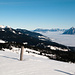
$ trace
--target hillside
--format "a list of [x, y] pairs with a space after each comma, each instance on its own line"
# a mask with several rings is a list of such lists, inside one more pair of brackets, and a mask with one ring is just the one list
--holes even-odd
[[59, 44], [55, 42], [52, 42], [51, 39], [50, 39], [47, 37], [41, 34], [33, 32], [23, 29], [14, 29], [10, 27], [6, 27], [4, 28], [0, 28], [0, 36], [1, 34], [0, 39], [6, 41], [6, 42], [15, 43], [23, 44], [23, 43], [27, 42], [27, 45], [33, 47], [38, 48], [36, 49], [41, 48], [39, 49], [43, 48], [41, 49], [46, 49], [46, 48], [48, 45], [62, 48], [63, 49], [67, 49], [67, 47], [63, 45]]
[[0, 28], [0, 36], [1, 34], [0, 39], [8, 42], [21, 43], [27, 42], [29, 45], [35, 45], [41, 42], [43, 41], [41, 40], [47, 41], [51, 41], [48, 37], [44, 36], [41, 34], [29, 31], [24, 29], [25, 30], [19, 29], [14, 29], [10, 27], [11, 28], [6, 27], [4, 28]]
[[[0, 38], [1, 42], [2, 42], [4, 43], [0, 43], [0, 49], [6, 48], [11, 49], [12, 49], [12, 45], [13, 46], [20, 48], [22, 45], [26, 48], [35, 49], [33, 50], [38, 51], [41, 53], [38, 55], [45, 55], [45, 56], [50, 58], [51, 59], [63, 61], [67, 62], [72, 61], [70, 62], [75, 62], [75, 52], [73, 52], [74, 50], [73, 51], [74, 48], [60, 44], [52, 41], [52, 40], [45, 36], [41, 34], [33, 32], [27, 31], [29, 30], [21, 29], [14, 29], [10, 27], [5, 27], [3, 28], [4, 27], [0, 28], [0, 36], [1, 34]], [[50, 56], [53, 55], [53, 57]]]
[[23, 59], [25, 59], [23, 61], [19, 61], [19, 54], [17, 53], [18, 54], [11, 52], [13, 51], [7, 50], [5, 51], [0, 51], [0, 61], [1, 59], [0, 64], [0, 74], [3, 75], [74, 75], [75, 73], [75, 64], [62, 62], [48, 59], [47, 57], [42, 56], [30, 53], [25, 52], [24, 55]]

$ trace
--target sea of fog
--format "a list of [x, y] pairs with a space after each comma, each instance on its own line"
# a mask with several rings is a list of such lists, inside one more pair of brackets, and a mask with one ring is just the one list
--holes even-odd
[[64, 32], [44, 32], [46, 33], [40, 32], [42, 34], [50, 38], [55, 42], [57, 42], [61, 44], [63, 44], [69, 46], [74, 46], [75, 48], [75, 35], [71, 35], [61, 34]]

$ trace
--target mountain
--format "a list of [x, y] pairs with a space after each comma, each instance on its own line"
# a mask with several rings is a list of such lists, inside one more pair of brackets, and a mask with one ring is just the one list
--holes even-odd
[[22, 33], [26, 35], [28, 35], [34, 38], [39, 38], [41, 40], [50, 40], [50, 41], [52, 40], [47, 37], [39, 33], [34, 32], [26, 30], [27, 29], [16, 29], [17, 31]]
[[54, 29], [41, 29], [39, 28], [32, 31], [37, 32], [45, 32], [49, 31], [53, 32], [60, 31], [65, 31], [67, 29], [58, 29], [60, 28]]
[[71, 28], [63, 33], [64, 34], [75, 34], [75, 28], [73, 27], [71, 27]]
[[[0, 31], [0, 42], [1, 40], [0, 46], [0, 50], [4, 50], [4, 48], [7, 48], [11, 50], [12, 49], [12, 45], [13, 46], [20, 48], [21, 48], [22, 44], [25, 48], [33, 49], [34, 49], [34, 50], [39, 52], [39, 55], [43, 55], [49, 57], [51, 59], [63, 61], [69, 62], [70, 61], [75, 62], [75, 58], [72, 57], [75, 57], [75, 53], [71, 51], [73, 50], [71, 49], [75, 49], [75, 48], [69, 47], [58, 43], [54, 42], [47, 37], [41, 34], [33, 32], [23, 29], [14, 29], [10, 27], [4, 27], [2, 28], [1, 26]], [[33, 52], [33, 53], [37, 54], [34, 52]]]
[[[44, 38], [44, 36], [40, 34], [34, 33], [31, 32], [30, 34], [29, 32], [29, 31], [26, 30], [26, 33], [24, 33], [18, 30], [12, 28], [6, 27], [4, 28], [0, 28], [0, 36], [1, 34], [0, 39], [11, 42], [15, 42], [19, 43], [28, 42], [30, 44], [34, 44], [32, 43], [36, 44], [33, 42], [33, 40], [36, 42], [40, 41], [41, 39], [40, 40], [39, 36], [42, 37], [43, 36]], [[33, 34], [35, 34], [33, 38], [31, 35]], [[37, 38], [34, 37], [37, 36]], [[39, 40], [37, 41], [34, 40]], [[27, 34], [28, 32], [29, 34]]]
[[33, 32], [23, 29], [14, 29], [10, 27], [3, 27], [5, 28], [0, 28], [0, 40], [2, 40], [8, 42], [14, 43], [18, 43], [22, 44], [26, 42], [29, 44], [27, 44], [29, 48], [30, 45], [30, 47], [34, 47], [38, 49], [38, 48], [41, 49], [47, 49], [48, 48], [56, 50], [56, 49], [60, 50], [58, 49], [63, 50], [68, 48], [64, 45], [62, 45], [52, 41], [47, 37], [41, 34]]

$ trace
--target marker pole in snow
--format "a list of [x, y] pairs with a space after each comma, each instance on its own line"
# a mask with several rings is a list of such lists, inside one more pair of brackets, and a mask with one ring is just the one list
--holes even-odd
[[23, 58], [24, 46], [21, 46], [20, 58], [20, 62], [21, 60], [22, 62]]

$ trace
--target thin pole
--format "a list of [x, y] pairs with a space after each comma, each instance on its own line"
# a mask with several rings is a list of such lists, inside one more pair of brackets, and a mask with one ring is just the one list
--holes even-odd
[[20, 61], [24, 60], [23, 59], [23, 58], [24, 46], [21, 46], [21, 50], [20, 57]]

